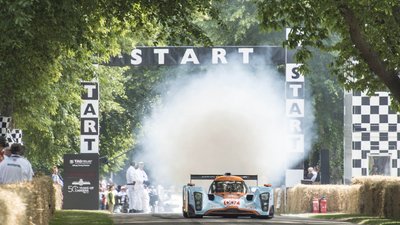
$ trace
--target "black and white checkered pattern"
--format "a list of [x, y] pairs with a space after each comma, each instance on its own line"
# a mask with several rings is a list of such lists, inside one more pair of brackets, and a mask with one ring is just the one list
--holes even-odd
[[10, 133], [11, 138], [13, 139], [13, 143], [18, 143], [23, 144], [22, 141], [22, 130], [18, 129], [13, 129]]
[[7, 143], [9, 144], [10, 147], [14, 142], [15, 144], [15, 142], [11, 134], [12, 133], [7, 133], [6, 136]]
[[10, 132], [10, 129], [11, 117], [8, 117], [0, 116], [0, 135], [6, 137], [6, 139], [9, 145], [16, 143], [23, 144], [22, 139], [22, 130], [20, 129], [12, 129]]
[[0, 116], [0, 135], [2, 136], [6, 136], [9, 131], [8, 130], [10, 125], [11, 119], [11, 117], [8, 117]]
[[364, 176], [368, 175], [368, 164], [369, 156], [386, 156], [390, 157], [391, 163], [390, 174], [396, 176], [400, 176], [400, 153], [399, 149], [400, 145], [400, 115], [390, 108], [390, 97], [388, 92], [376, 92], [376, 95], [370, 97], [361, 92], [353, 92], [352, 101], [352, 176]]

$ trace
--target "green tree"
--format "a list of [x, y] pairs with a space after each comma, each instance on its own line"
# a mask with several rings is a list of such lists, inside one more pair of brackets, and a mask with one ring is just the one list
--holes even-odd
[[314, 135], [313, 143], [308, 158], [309, 166], [321, 165], [320, 158], [320, 154], [321, 150], [325, 149], [329, 151], [330, 183], [341, 183], [343, 180], [343, 123], [343, 89], [340, 85], [337, 77], [332, 75], [327, 66], [335, 59], [332, 55], [325, 53], [315, 51], [314, 56], [307, 62], [310, 66], [310, 70], [306, 77], [306, 89], [310, 90], [311, 99], [310, 100], [314, 110], [314, 117], [315, 123], [313, 131], [310, 135]]
[[291, 1], [269, 0], [257, 0], [261, 24], [268, 29], [282, 29], [288, 27], [293, 28], [286, 43], [289, 47], [295, 48], [301, 43], [300, 50], [297, 55], [297, 59], [301, 62], [305, 62], [312, 56], [312, 47], [332, 52], [336, 54], [335, 60], [332, 64], [333, 72], [338, 76], [338, 80], [348, 89], [361, 90], [366, 90], [370, 93], [387, 88], [398, 103], [400, 102], [399, 54], [400, 16], [400, 2], [396, 0], [381, 1], [377, 0], [363, 0], [359, 1], [353, 0], [307, 0]]
[[214, 45], [280, 45], [285, 37], [283, 32], [281, 31], [266, 32], [260, 29], [260, 22], [257, 16], [257, 6], [253, 0], [246, 0], [242, 1], [232, 0], [223, 0], [219, 1], [215, 1], [212, 6], [217, 13], [218, 11], [218, 16], [213, 18], [205, 16], [199, 16], [196, 20], [196, 22], [209, 37]]
[[128, 118], [123, 116], [124, 110], [116, 100], [125, 98], [124, 90], [121, 86], [126, 80], [121, 77], [122, 72], [114, 69], [97, 68], [92, 64], [107, 61], [111, 55], [119, 54], [123, 46], [132, 46], [143, 43], [157, 44], [164, 40], [173, 40], [178, 43], [191, 39], [207, 42], [207, 38], [196, 25], [191, 23], [193, 16], [202, 13], [209, 13], [209, 2], [204, 0], [178, 1], [127, 1], [123, 0], [109, 1], [87, 1], [79, 2], [72, 0], [57, 2], [46, 0], [0, 0], [0, 43], [0, 100], [1, 98], [0, 115], [13, 117], [13, 127], [22, 129], [24, 133], [23, 139], [28, 149], [28, 156], [36, 168], [44, 167], [48, 168], [53, 164], [60, 163], [64, 153], [79, 152], [79, 132], [80, 80], [90, 80], [95, 77], [99, 79], [100, 85], [104, 86], [101, 98], [101, 120], [102, 132], [100, 138], [102, 142], [100, 154], [112, 157], [118, 152], [129, 147], [133, 142]]

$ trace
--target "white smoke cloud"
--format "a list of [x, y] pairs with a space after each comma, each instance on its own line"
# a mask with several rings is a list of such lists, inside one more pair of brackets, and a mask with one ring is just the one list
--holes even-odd
[[287, 162], [288, 155], [287, 146], [288, 135], [286, 131], [285, 98], [285, 87], [284, 82], [276, 71], [264, 68], [250, 71], [236, 66], [210, 68], [205, 74], [197, 74], [184, 81], [178, 80], [175, 85], [172, 85], [162, 99], [161, 104], [154, 109], [151, 116], [144, 121], [142, 144], [144, 149], [143, 155], [138, 157], [146, 162], [146, 167], [152, 171], [153, 176], [160, 182], [169, 182], [180, 186], [188, 182], [190, 174], [221, 174], [228, 172], [235, 174], [258, 174], [261, 183], [272, 183], [281, 181], [285, 173], [285, 169], [296, 162]]

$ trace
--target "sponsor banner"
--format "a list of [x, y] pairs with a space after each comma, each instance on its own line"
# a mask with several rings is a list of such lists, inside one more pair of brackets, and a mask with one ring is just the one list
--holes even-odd
[[63, 209], [78, 209], [97, 210], [99, 206], [99, 157], [97, 153], [92, 154], [68, 154], [64, 155], [64, 176], [63, 197], [64, 195], [63, 204]]

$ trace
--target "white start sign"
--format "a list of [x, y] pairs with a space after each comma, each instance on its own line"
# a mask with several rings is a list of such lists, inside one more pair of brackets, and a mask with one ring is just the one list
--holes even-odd
[[81, 153], [99, 153], [99, 86], [97, 81], [91, 81], [89, 82], [81, 82], [83, 88], [81, 109], [81, 139], [80, 137], [81, 143]]

